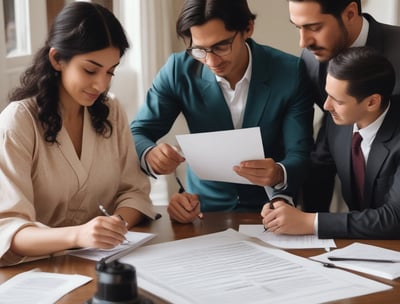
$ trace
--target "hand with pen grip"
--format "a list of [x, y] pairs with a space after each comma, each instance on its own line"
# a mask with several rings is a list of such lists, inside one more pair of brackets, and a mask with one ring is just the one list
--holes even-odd
[[198, 218], [202, 218], [202, 214], [200, 208], [200, 202], [197, 194], [191, 194], [186, 192], [184, 187], [182, 183], [178, 177], [175, 178], [179, 186], [178, 193], [175, 193], [171, 198], [167, 210], [169, 214], [171, 219], [181, 223], [190, 223]]
[[269, 203], [265, 204], [261, 212], [261, 216], [263, 217], [262, 222], [266, 230], [279, 234], [288, 234], [299, 235], [314, 234], [314, 223], [315, 213], [306, 213], [286, 203], [285, 200], [278, 197]]
[[127, 228], [124, 221], [116, 216], [99, 216], [94, 218], [88, 222], [82, 225], [76, 226], [77, 232], [75, 235], [75, 247], [86, 247], [91, 248], [110, 249], [124, 242], [125, 240], [125, 235], [127, 232]]

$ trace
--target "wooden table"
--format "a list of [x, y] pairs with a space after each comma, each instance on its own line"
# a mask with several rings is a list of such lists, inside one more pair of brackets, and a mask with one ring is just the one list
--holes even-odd
[[[229, 228], [238, 229], [240, 224], [260, 224], [261, 220], [260, 215], [255, 213], [238, 213], [226, 212], [204, 213], [204, 220], [198, 220], [192, 224], [180, 224], [171, 222], [166, 212], [166, 207], [155, 207], [163, 215], [161, 219], [151, 222], [145, 222], [132, 230], [143, 232], [150, 232], [158, 235], [146, 244], [154, 244], [162, 242], [171, 241], [225, 230]], [[76, 273], [93, 277], [93, 281], [75, 290], [58, 301], [59, 304], [84, 303], [92, 297], [96, 291], [97, 287], [97, 281], [95, 269], [95, 262], [71, 256], [59, 256], [32, 262], [10, 267], [0, 268], [0, 284], [16, 274], [36, 268], [39, 268], [41, 271], [72, 274]], [[364, 276], [384, 283], [393, 286], [391, 290], [358, 297], [331, 302], [328, 303], [353, 304], [400, 303], [400, 279], [394, 280], [388, 280], [357, 273]], [[334, 240], [339, 249], [356, 241], [400, 251], [400, 240], [338, 240]], [[304, 257], [308, 257], [323, 253], [323, 249], [302, 249], [300, 250], [287, 250], [292, 253]], [[139, 292], [157, 303], [166, 303], [166, 302], [144, 291]]]

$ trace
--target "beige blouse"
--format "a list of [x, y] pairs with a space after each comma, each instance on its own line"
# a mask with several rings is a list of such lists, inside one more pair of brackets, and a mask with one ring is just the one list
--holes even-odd
[[43, 139], [43, 129], [37, 118], [37, 107], [33, 99], [10, 103], [0, 114], [0, 261], [0, 266], [26, 261], [26, 257], [17, 256], [9, 250], [11, 241], [16, 231], [27, 225], [58, 227], [82, 224], [101, 214], [97, 205], [102, 204], [111, 212], [120, 207], [131, 207], [154, 219], [156, 215], [149, 197], [150, 185], [148, 178], [140, 169], [126, 115], [118, 101], [110, 97], [109, 102], [110, 113], [108, 118], [114, 127], [111, 137], [107, 138], [97, 134], [91, 125], [89, 112], [85, 107], [81, 158], [78, 157], [66, 129], [62, 128], [57, 137], [58, 144], [50, 144]]

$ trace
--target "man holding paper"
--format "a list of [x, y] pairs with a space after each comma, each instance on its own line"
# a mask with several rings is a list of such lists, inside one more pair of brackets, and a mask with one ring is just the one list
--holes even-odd
[[[326, 132], [327, 143], [319, 161], [330, 161], [335, 164], [342, 187], [342, 193], [345, 201], [350, 210], [350, 213], [306, 213], [280, 202], [275, 203], [273, 211], [267, 203], [262, 210], [263, 224], [269, 231], [285, 234], [316, 234], [321, 238], [343, 238], [400, 239], [400, 122], [399, 118], [400, 104], [390, 98], [395, 82], [395, 71], [388, 59], [369, 48], [360, 48], [349, 48], [338, 55], [329, 62], [326, 83], [327, 98], [323, 108], [331, 113], [327, 121]], [[353, 138], [361, 138], [361, 144], [357, 145]]]
[[[253, 33], [255, 16], [249, 9], [246, 0], [186, 0], [177, 22], [177, 32], [187, 45], [186, 52], [171, 55], [167, 62], [157, 75], [147, 95], [145, 103], [132, 123], [131, 128], [143, 169], [150, 175], [171, 173], [185, 160], [169, 143], [155, 143], [168, 132], [179, 114], [183, 113], [191, 133], [210, 132], [255, 127], [260, 127], [265, 157], [261, 159], [253, 159], [237, 164], [232, 170], [250, 181], [252, 185], [217, 181], [201, 180], [188, 165], [187, 179], [188, 193], [176, 194], [171, 198], [169, 209], [171, 218], [183, 222], [192, 222], [201, 211], [236, 210], [260, 210], [266, 202], [279, 196], [291, 203], [304, 179], [307, 171], [312, 143], [312, 131], [313, 109], [310, 94], [310, 84], [302, 61], [296, 57], [257, 43], [251, 39]], [[269, 187], [270, 196], [267, 196], [265, 187]]]

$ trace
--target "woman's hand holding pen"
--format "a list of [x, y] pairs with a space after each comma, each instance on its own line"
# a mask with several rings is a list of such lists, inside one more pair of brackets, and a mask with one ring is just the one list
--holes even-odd
[[125, 240], [125, 235], [127, 232], [127, 228], [124, 221], [122, 221], [119, 217], [115, 216], [99, 216], [82, 225], [75, 226], [78, 230], [75, 236], [75, 247], [86, 247], [93, 248], [110, 249], [124, 242]]
[[261, 215], [263, 218], [262, 222], [264, 226], [268, 231], [280, 234], [303, 235], [310, 234], [314, 234], [314, 225], [315, 213], [306, 213], [288, 204], [282, 199], [276, 198], [273, 203], [273, 208], [271, 208], [271, 203], [265, 204], [261, 212]]

